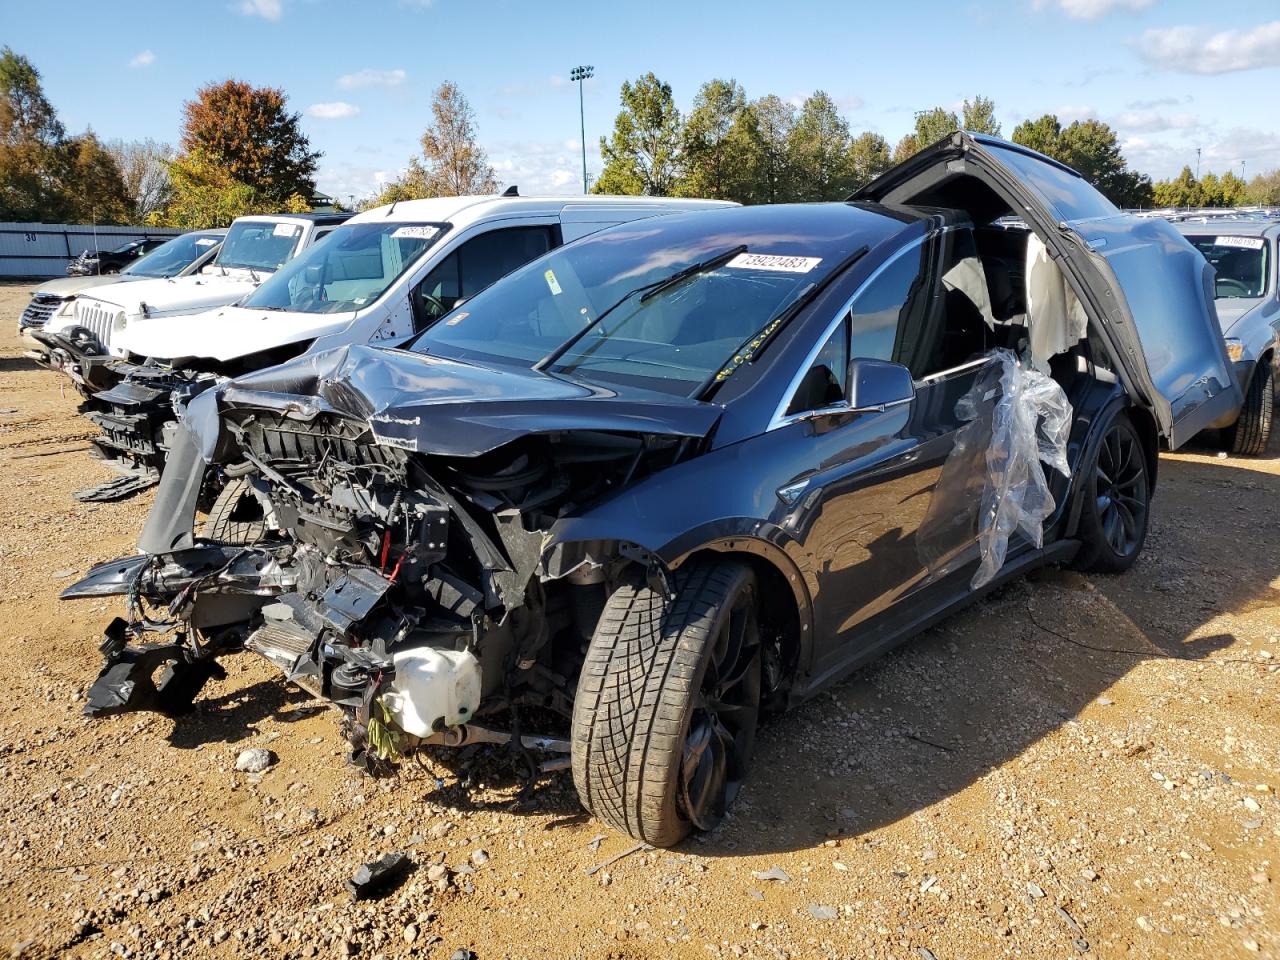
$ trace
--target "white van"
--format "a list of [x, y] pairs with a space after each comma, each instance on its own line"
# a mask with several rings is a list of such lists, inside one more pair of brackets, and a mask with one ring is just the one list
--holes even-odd
[[110, 362], [111, 375], [124, 382], [89, 399], [86, 412], [105, 431], [94, 442], [99, 454], [123, 475], [118, 481], [76, 494], [81, 499], [116, 499], [157, 482], [167, 447], [165, 436], [188, 399], [219, 380], [271, 366], [307, 351], [366, 341], [391, 346], [407, 341], [461, 302], [514, 269], [560, 245], [615, 224], [658, 215], [732, 205], [722, 201], [635, 197], [528, 198], [505, 195], [438, 198], [397, 202], [356, 215], [335, 230], [324, 243], [300, 254], [236, 303], [187, 316], [146, 316], [123, 324], [110, 341], [111, 354], [128, 359]]

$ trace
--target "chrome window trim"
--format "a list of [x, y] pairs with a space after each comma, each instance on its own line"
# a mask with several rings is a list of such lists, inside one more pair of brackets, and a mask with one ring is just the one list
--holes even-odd
[[[926, 240], [931, 239], [937, 233], [929, 233], [911, 241], [892, 254], [863, 281], [836, 313], [796, 371], [775, 411], [765, 432], [780, 428], [801, 419], [810, 418], [820, 412], [852, 411], [847, 401], [843, 407], [829, 406], [819, 411], [804, 411], [790, 415], [785, 414], [803, 378], [830, 337], [849, 312], [854, 301], [891, 266], [907, 253], [922, 247]], [[850, 361], [857, 358], [850, 356]]]
[[927, 384], [974, 368], [983, 366], [992, 361], [990, 357], [985, 356], [953, 367], [933, 373], [914, 381], [918, 385]]

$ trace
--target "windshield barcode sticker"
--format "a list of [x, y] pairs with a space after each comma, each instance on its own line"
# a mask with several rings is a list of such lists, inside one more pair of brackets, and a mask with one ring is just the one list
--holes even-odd
[[284, 223], [274, 225], [273, 234], [280, 237], [293, 237], [300, 228], [295, 225]]
[[802, 273], [810, 272], [820, 263], [822, 258], [810, 257], [743, 253], [735, 257], [725, 265], [730, 268], [763, 270], [779, 272]]
[[392, 232], [391, 237], [394, 239], [410, 239], [431, 240], [440, 230], [435, 227], [419, 225], [407, 225], [399, 227]]
[[552, 294], [557, 296], [562, 294], [562, 289], [552, 269], [548, 269], [543, 273], [549, 289]]
[[1216, 246], [1256, 250], [1261, 250], [1264, 245], [1264, 239], [1260, 237], [1222, 236], [1217, 236], [1214, 242]]
[[219, 241], [209, 238], [199, 238], [194, 241], [196, 246], [201, 247], [210, 246]]

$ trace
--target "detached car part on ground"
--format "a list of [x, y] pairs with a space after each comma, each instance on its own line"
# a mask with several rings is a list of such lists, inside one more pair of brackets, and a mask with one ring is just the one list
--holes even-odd
[[[83, 409], [104, 431], [95, 444], [129, 478], [79, 494], [97, 499], [119, 499], [158, 481], [178, 416], [190, 398], [217, 382], [282, 362], [304, 352], [355, 343], [399, 344], [429, 326], [456, 304], [517, 267], [564, 243], [609, 225], [663, 213], [727, 205], [719, 202], [660, 198], [526, 198], [511, 196], [458, 197], [400, 202], [361, 213], [335, 229], [326, 244], [309, 247], [239, 301], [212, 311], [132, 320], [114, 336], [113, 349], [125, 359], [106, 359], [101, 376], [119, 383], [88, 398]], [[235, 484], [212, 507], [213, 534], [226, 535], [223, 523], [243, 524], [245, 484]], [[216, 483], [207, 496], [219, 497]]]
[[1206, 258], [1215, 271], [1214, 285], [1216, 308], [1228, 351], [1244, 396], [1243, 406], [1212, 425], [1220, 429], [1224, 446], [1234, 453], [1255, 456], [1266, 452], [1272, 428], [1276, 398], [1276, 379], [1280, 364], [1280, 217], [1219, 217], [1180, 220], [1175, 226]]
[[[583, 804], [610, 825], [663, 846], [721, 819], [747, 773], [759, 712], [803, 700], [992, 586], [1048, 561], [1119, 572], [1143, 549], [1161, 436], [1176, 446], [1241, 400], [1217, 330], [1206, 262], [1163, 221], [1124, 217], [1070, 169], [994, 138], [956, 134], [877, 180], [853, 203], [744, 208], [666, 217], [605, 230], [525, 266], [445, 317], [405, 351], [359, 346], [307, 357], [220, 386], [193, 400], [135, 556], [99, 565], [64, 597], [125, 596], [129, 612], [106, 630], [104, 670], [89, 692], [88, 714], [186, 709], [223, 656], [245, 647], [276, 663], [288, 679], [339, 707], [356, 757], [375, 767], [427, 746], [489, 741], [569, 758]], [[205, 461], [246, 479], [265, 511], [262, 538], [250, 544], [207, 541], [192, 534]], [[1017, 209], [1030, 229], [1001, 225]]]
[[43, 366], [50, 365], [49, 347], [35, 338], [34, 334], [47, 327], [52, 331], [66, 330], [74, 326], [74, 307], [76, 297], [90, 289], [128, 281], [188, 276], [197, 272], [216, 257], [226, 229], [211, 229], [191, 232], [175, 238], [154, 249], [151, 253], [131, 263], [117, 274], [76, 276], [47, 281], [33, 289], [31, 301], [19, 317], [19, 333], [25, 349], [24, 355]]

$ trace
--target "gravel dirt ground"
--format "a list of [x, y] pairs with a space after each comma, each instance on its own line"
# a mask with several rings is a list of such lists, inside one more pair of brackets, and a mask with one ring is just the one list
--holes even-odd
[[[460, 950], [489, 958], [838, 957], [918, 960], [995, 957], [1280, 957], [1280, 520], [1280, 444], [1261, 459], [1219, 459], [1209, 447], [1163, 457], [1150, 535], [1138, 566], [1119, 578], [1048, 569], [995, 594], [763, 730], [752, 774], [729, 821], [673, 851], [637, 851], [591, 874], [588, 869], [633, 846], [582, 813], [567, 773], [539, 786], [528, 810], [508, 809], [519, 783], [502, 756], [477, 755], [467, 786], [457, 759], [440, 758], [376, 782], [347, 768], [334, 714], [281, 683], [268, 665], [248, 655], [229, 661], [227, 678], [208, 687], [194, 714], [176, 721], [144, 714], [91, 722], [81, 716], [83, 690], [99, 670], [98, 637], [115, 604], [58, 601], [57, 592], [95, 562], [131, 552], [151, 495], [120, 504], [79, 505], [71, 491], [106, 476], [84, 451], [92, 430], [63, 379], [22, 359], [14, 324], [30, 287], [0, 286], [0, 782], [0, 948], [25, 957], [452, 957]], [[418, 868], [386, 899], [354, 903], [342, 886], [359, 864], [404, 849]], [[266, 746], [280, 761], [259, 775], [235, 772], [239, 752]]]

